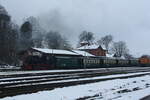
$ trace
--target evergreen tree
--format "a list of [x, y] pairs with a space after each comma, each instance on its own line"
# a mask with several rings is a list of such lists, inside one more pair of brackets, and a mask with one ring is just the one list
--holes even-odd
[[23, 23], [20, 29], [20, 45], [19, 43], [20, 50], [25, 50], [30, 48], [33, 47], [32, 33], [32, 26], [29, 21], [27, 21]]
[[15, 30], [15, 28], [13, 28], [13, 22], [12, 24], [11, 19], [4, 7], [3, 8], [0, 4], [0, 43], [1, 47], [0, 52], [0, 63], [6, 63], [13, 64], [14, 60], [18, 58], [16, 58], [17, 52], [16, 54], [17, 45], [18, 31]]
[[67, 40], [68, 39], [64, 38], [57, 32], [50, 31], [50, 33], [49, 31], [45, 37], [46, 42], [48, 46], [48, 48], [57, 49], [70, 49], [71, 47], [71, 46]]
[[40, 25], [39, 20], [38, 22], [37, 18], [30, 16], [32, 17], [30, 17], [25, 20], [29, 21], [32, 26], [32, 38], [34, 47], [35, 47], [39, 48], [44, 46], [42, 44], [43, 38], [46, 32], [45, 31]]

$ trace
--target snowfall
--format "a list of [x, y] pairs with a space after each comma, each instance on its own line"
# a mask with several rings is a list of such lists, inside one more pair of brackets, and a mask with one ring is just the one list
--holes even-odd
[[10, 97], [6, 97], [1, 99], [0, 100], [77, 100], [81, 99], [86, 100], [139, 100], [144, 97], [150, 95], [150, 75], [143, 75], [145, 76], [131, 78], [123, 79], [117, 79], [104, 81], [82, 85], [70, 86], [69, 87], [57, 88], [53, 90], [37, 92], [38, 93], [27, 94]]

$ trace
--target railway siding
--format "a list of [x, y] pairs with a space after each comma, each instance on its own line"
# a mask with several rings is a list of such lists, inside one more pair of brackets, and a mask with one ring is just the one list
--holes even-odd
[[[27, 73], [19, 75], [19, 74], [14, 75], [14, 73], [12, 76], [10, 75], [2, 77], [2, 75], [1, 74], [0, 83], [0, 97], [12, 96], [27, 93], [31, 93], [44, 90], [50, 90], [59, 87], [70, 86], [80, 84], [85, 84], [89, 83], [102, 81], [107, 80], [126, 78], [132, 77], [136, 77], [150, 74], [150, 72], [146, 72], [146, 71], [150, 71], [150, 68], [140, 69], [142, 68], [133, 68], [129, 70], [129, 69], [120, 70], [116, 68], [117, 69], [111, 69], [113, 70], [108, 69], [104, 71], [104, 69], [90, 70], [85, 70], [60, 72], [56, 72], [38, 73], [33, 73], [27, 74]], [[134, 73], [136, 72], [141, 72], [139, 73]], [[116, 74], [120, 74], [120, 75], [116, 75]], [[125, 75], [121, 75], [121, 74], [123, 74]], [[129, 74], [126, 73], [131, 73]]]

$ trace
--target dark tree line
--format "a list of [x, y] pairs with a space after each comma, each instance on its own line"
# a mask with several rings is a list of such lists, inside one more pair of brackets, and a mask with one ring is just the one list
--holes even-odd
[[31, 17], [26, 20], [28, 21], [25, 21], [22, 25], [20, 29], [20, 41], [23, 41], [21, 42], [20, 43], [20, 48], [22, 48], [22, 50], [25, 50], [32, 47], [40, 48], [43, 47], [55, 49], [69, 49], [71, 48], [71, 44], [70, 46], [69, 41], [58, 32], [54, 31], [45, 32], [41, 27], [36, 19], [37, 18]]
[[1, 45], [0, 54], [0, 63], [10, 64], [14, 65], [18, 63], [18, 56], [19, 52], [24, 51], [30, 48], [34, 47], [39, 48], [44, 47], [56, 49], [70, 49], [71, 47], [68, 40], [59, 33], [60, 32], [52, 31], [46, 32], [40, 25], [38, 21], [35, 17], [30, 17], [25, 20], [21, 26], [19, 26], [11, 21], [11, 18], [7, 11], [6, 11], [4, 7], [0, 6], [0, 47]]
[[8, 13], [5, 9], [4, 7], [0, 6], [0, 49], [1, 47], [0, 52], [0, 63], [10, 63], [8, 64], [16, 63], [17, 55], [16, 56], [17, 52], [17, 46], [18, 40], [17, 40], [19, 36], [18, 37], [18, 32], [17, 25], [15, 25], [15, 24], [11, 22], [11, 18], [8, 14]]

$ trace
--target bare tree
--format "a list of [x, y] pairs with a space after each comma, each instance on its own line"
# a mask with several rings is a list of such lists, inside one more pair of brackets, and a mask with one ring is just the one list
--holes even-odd
[[132, 55], [128, 53], [124, 54], [124, 57], [127, 59], [134, 59], [133, 55]]
[[83, 31], [79, 36], [79, 43], [84, 42], [82, 41], [89, 43], [87, 44], [91, 44], [93, 42], [94, 38], [94, 34], [91, 32]]
[[128, 50], [129, 51], [127, 47], [125, 42], [121, 41], [117, 42], [114, 42], [112, 47], [112, 51], [115, 55], [115, 57], [121, 57], [125, 55], [126, 54], [128, 54]]
[[107, 51], [109, 50], [109, 46], [110, 44], [113, 40], [113, 36], [111, 35], [107, 35], [103, 37], [99, 40], [98, 41], [99, 46], [100, 45], [104, 45], [105, 46]]

